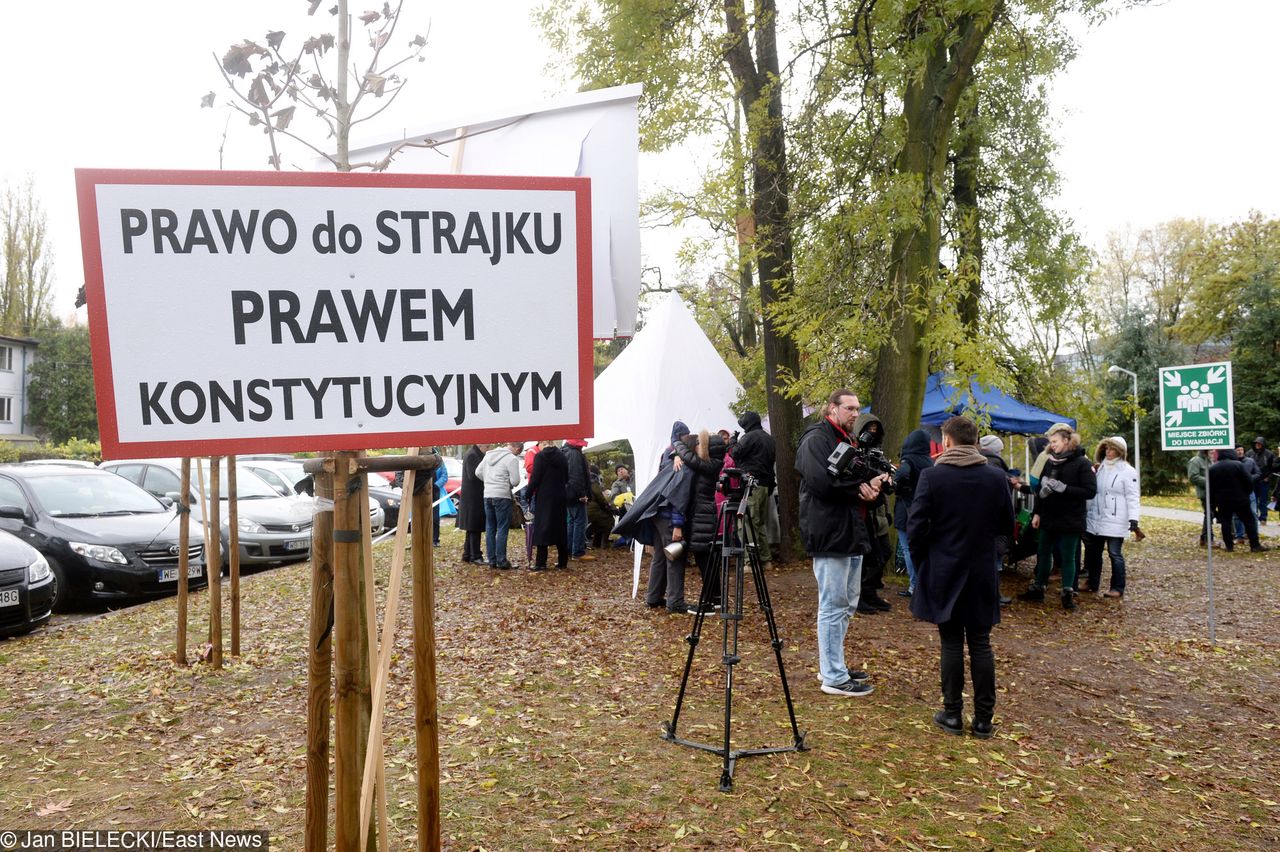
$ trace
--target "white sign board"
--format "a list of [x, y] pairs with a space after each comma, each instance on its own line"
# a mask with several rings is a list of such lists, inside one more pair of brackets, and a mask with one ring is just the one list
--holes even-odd
[[76, 171], [103, 457], [109, 458], [371, 448], [584, 436], [592, 434], [591, 265], [589, 179], [315, 173]]

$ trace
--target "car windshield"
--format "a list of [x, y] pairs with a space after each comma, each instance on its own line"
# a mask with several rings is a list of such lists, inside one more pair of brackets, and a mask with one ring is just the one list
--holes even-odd
[[26, 480], [38, 501], [52, 517], [83, 517], [159, 513], [169, 511], [166, 507], [140, 487], [118, 476], [87, 473], [55, 476], [34, 476]]
[[[252, 471], [245, 467], [237, 464], [237, 491], [236, 496], [237, 500], [276, 498], [280, 496], [277, 491]], [[203, 484], [204, 498], [209, 499], [211, 494], [210, 469], [208, 460], [201, 460], [197, 471], [193, 471], [192, 480], [197, 489]], [[226, 499], [230, 496], [227, 491], [227, 467], [224, 461], [220, 466], [220, 499]]]
[[272, 461], [268, 468], [287, 481], [291, 487], [294, 486], [308, 475], [303, 468], [303, 462]]

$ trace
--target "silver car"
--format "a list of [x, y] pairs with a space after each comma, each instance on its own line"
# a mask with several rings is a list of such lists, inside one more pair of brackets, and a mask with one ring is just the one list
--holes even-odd
[[[263, 479], [279, 493], [285, 496], [297, 494], [297, 485], [307, 476], [301, 461], [290, 459], [251, 459], [238, 464], [238, 467], [247, 467]], [[373, 534], [379, 533], [386, 524], [385, 512], [379, 500], [370, 495], [369, 502], [370, 528]], [[312, 498], [307, 497], [306, 500], [314, 505]]]
[[[305, 559], [309, 556], [313, 518], [313, 505], [311, 500], [282, 496], [270, 485], [247, 467], [237, 464], [237, 480], [238, 538], [241, 564], [264, 564]], [[180, 494], [181, 460], [175, 458], [105, 461], [101, 467], [130, 480], [157, 497], [168, 497], [176, 502]], [[202, 504], [209, 500], [210, 472], [208, 459], [192, 459], [190, 500], [193, 520], [202, 521]], [[222, 550], [225, 555], [230, 545], [230, 533], [226, 499], [227, 467], [224, 459], [220, 469], [222, 505], [220, 509]], [[203, 499], [200, 490], [202, 481], [204, 488]]]

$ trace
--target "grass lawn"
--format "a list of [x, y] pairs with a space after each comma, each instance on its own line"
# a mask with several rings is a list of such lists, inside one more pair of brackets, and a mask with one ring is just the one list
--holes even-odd
[[1142, 495], [1141, 500], [1143, 505], [1153, 506], [1162, 508], [1179, 509], [1193, 511], [1198, 513], [1203, 511], [1199, 500], [1193, 491], [1183, 494], [1157, 495]]
[[[853, 619], [847, 643], [850, 664], [870, 671], [876, 691], [866, 699], [840, 699], [820, 693], [815, 675], [816, 591], [807, 563], [783, 565], [768, 576], [796, 711], [812, 750], [739, 761], [733, 793], [718, 793], [719, 757], [663, 742], [659, 733], [673, 706], [691, 618], [652, 611], [630, 598], [630, 561], [617, 551], [562, 572], [500, 572], [458, 563], [462, 536], [448, 528], [438, 569], [437, 618], [443, 821], [448, 849], [991, 849], [1276, 849], [1280, 833], [1280, 552], [1223, 554], [1214, 560], [1217, 646], [1207, 642], [1204, 564], [1194, 525], [1152, 519], [1143, 544], [1127, 543], [1129, 590], [1122, 602], [1083, 595], [1078, 611], [1015, 602], [994, 634], [999, 692], [994, 740], [947, 736], [930, 725], [939, 700], [936, 628], [913, 620], [890, 586], [891, 613]], [[0, 824], [7, 828], [270, 828], [274, 849], [299, 850], [303, 827], [308, 565], [302, 564], [259, 573], [244, 581], [244, 655], [220, 672], [171, 664], [175, 606], [171, 599], [69, 623], [0, 644]], [[790, 731], [763, 617], [753, 604], [743, 624], [734, 706], [735, 747], [790, 744]], [[411, 849], [415, 831], [411, 653], [406, 592], [390, 682], [386, 727], [391, 849]], [[723, 700], [719, 620], [706, 624], [680, 733], [712, 742], [722, 734]], [[207, 630], [207, 595], [193, 595], [192, 636]], [[386, 589], [390, 544], [376, 548], [380, 592]], [[1021, 591], [1023, 580], [1006, 575], [1005, 593]]]

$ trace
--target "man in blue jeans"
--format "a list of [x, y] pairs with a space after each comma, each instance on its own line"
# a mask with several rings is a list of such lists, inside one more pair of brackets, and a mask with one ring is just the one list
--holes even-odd
[[843, 463], [832, 461], [832, 452], [843, 445], [848, 452], [857, 444], [850, 432], [861, 409], [857, 395], [841, 388], [829, 397], [823, 416], [806, 430], [796, 451], [795, 467], [800, 477], [800, 523], [805, 549], [811, 555], [818, 588], [817, 634], [822, 692], [842, 697], [868, 696], [873, 690], [864, 671], [848, 669], [845, 661], [844, 642], [850, 617], [857, 607], [861, 588], [862, 558], [871, 548], [866, 521], [868, 507], [882, 499], [881, 490], [888, 477], [883, 475], [872, 476], [869, 470], [845, 457]]
[[486, 454], [475, 471], [484, 483], [485, 543], [489, 566], [496, 569], [510, 569], [514, 567], [509, 561], [507, 555], [507, 538], [512, 514], [513, 488], [519, 484], [521, 465], [518, 457], [520, 442], [498, 445]]
[[587, 505], [590, 493], [589, 467], [583, 452], [587, 442], [580, 439], [568, 439], [562, 449], [568, 464], [568, 476], [566, 488], [568, 539], [572, 557], [581, 561], [594, 561], [596, 557], [586, 552]]

